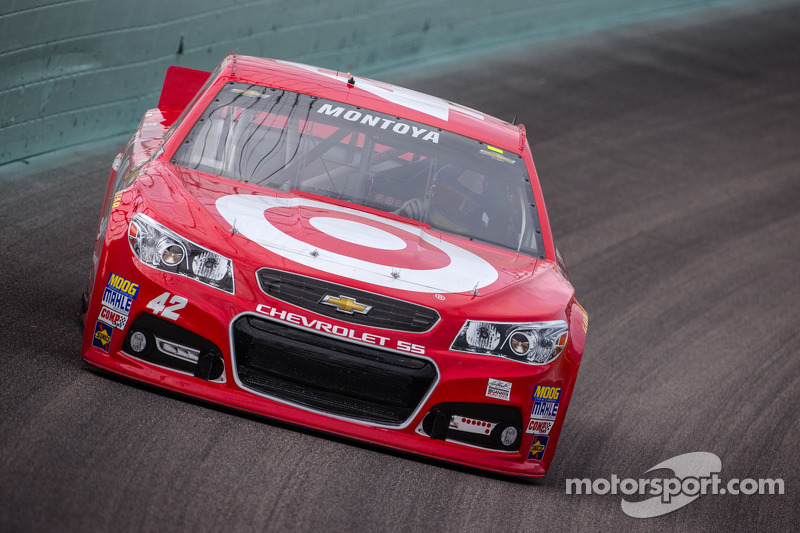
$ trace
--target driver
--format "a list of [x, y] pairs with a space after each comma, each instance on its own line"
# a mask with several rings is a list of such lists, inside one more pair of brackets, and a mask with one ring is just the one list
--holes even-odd
[[436, 172], [431, 192], [424, 198], [414, 198], [406, 202], [395, 213], [405, 217], [429, 223], [434, 227], [455, 233], [469, 235], [478, 234], [485, 230], [488, 224], [488, 215], [483, 211], [484, 198], [487, 194], [487, 185], [485, 176], [468, 169], [462, 169], [454, 165], [446, 165]]

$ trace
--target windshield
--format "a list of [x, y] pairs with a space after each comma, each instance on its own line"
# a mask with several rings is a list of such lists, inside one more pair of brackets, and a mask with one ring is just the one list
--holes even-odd
[[540, 228], [525, 164], [521, 157], [479, 141], [420, 123], [326, 99], [262, 86], [231, 82], [226, 85], [203, 113], [176, 152], [171, 162], [188, 168], [281, 190], [308, 192], [389, 212], [428, 224], [433, 228], [490, 243], [527, 254], [540, 255], [542, 249]]

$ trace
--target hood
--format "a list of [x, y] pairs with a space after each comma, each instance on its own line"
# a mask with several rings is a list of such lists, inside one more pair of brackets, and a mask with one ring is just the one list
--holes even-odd
[[[340, 277], [396, 291], [436, 294], [477, 292], [486, 295], [531, 277], [537, 262], [535, 258], [433, 230], [380, 211], [302, 193], [288, 193], [264, 188], [233, 186], [228, 181], [181, 171], [184, 190], [226, 231], [245, 238], [266, 251], [298, 265], [296, 272], [320, 278]], [[274, 266], [275, 259], [265, 258], [264, 266]]]

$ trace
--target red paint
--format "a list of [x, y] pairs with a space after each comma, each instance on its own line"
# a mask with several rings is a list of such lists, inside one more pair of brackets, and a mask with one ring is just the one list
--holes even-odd
[[[570, 400], [585, 342], [584, 313], [575, 300], [572, 286], [560, 275], [544, 202], [524, 130], [488, 116], [481, 120], [453, 106], [448, 122], [388, 101], [354, 86], [300, 68], [265, 59], [239, 57], [226, 59], [178, 125], [176, 103], [188, 101], [185, 94], [176, 94], [168, 76], [161, 108], [151, 110], [122, 152], [121, 168], [111, 172], [103, 209], [109, 225], [94, 247], [97, 260], [89, 278], [89, 303], [82, 349], [83, 358], [93, 365], [170, 390], [264, 416], [439, 459], [511, 475], [531, 477], [543, 477], [551, 463]], [[312, 94], [416, 121], [479, 139], [522, 157], [529, 173], [544, 240], [545, 259], [531, 258], [444, 233], [439, 237], [482, 257], [496, 268], [500, 277], [476, 296], [470, 292], [449, 294], [415, 293], [383, 288], [383, 294], [436, 309], [443, 319], [428, 333], [418, 334], [392, 332], [318, 316], [327, 323], [358, 330], [361, 339], [392, 339], [392, 344], [422, 347], [439, 372], [439, 381], [416, 415], [400, 429], [380, 428], [316, 413], [252, 394], [238, 386], [232, 374], [230, 324], [234, 318], [244, 313], [255, 314], [259, 305], [273, 305], [307, 317], [311, 312], [268, 298], [257, 285], [255, 272], [262, 267], [282, 269], [376, 292], [379, 286], [359, 287], [358, 281], [339, 275], [327, 274], [293, 263], [234, 233], [214, 208], [214, 200], [227, 194], [258, 194], [288, 196], [292, 194], [216, 178], [171, 165], [168, 160], [198, 116], [227, 81], [249, 81]], [[95, 319], [101, 313], [101, 295], [111, 272], [139, 284], [139, 293], [131, 308], [127, 329], [138, 315], [147, 312], [146, 303], [166, 291], [189, 299], [176, 324], [207, 338], [222, 350], [227, 378], [224, 383], [210, 382], [152, 365], [120, 353], [127, 328], [114, 334], [107, 352], [92, 346]], [[415, 430], [431, 406], [443, 402], [469, 402], [518, 407], [523, 421], [522, 432], [528, 427], [534, 390], [537, 385], [562, 387], [557, 416], [541, 461], [527, 461], [534, 435], [524, 434], [518, 452], [510, 453], [476, 448], [420, 436]], [[189, 279], [144, 266], [133, 256], [127, 238], [129, 221], [135, 212], [143, 212], [187, 239], [234, 260], [235, 294], [231, 295]], [[549, 365], [533, 366], [501, 358], [450, 352], [449, 347], [467, 318], [508, 322], [565, 320], [571, 328], [564, 352]], [[291, 236], [302, 230], [306, 242], [352, 256], [367, 255], [372, 262], [404, 268], [435, 268], [449, 260], [441, 251], [388, 224], [352, 217], [354, 221], [367, 224], [405, 240], [404, 250], [377, 250], [332, 239], [308, 223], [311, 216], [348, 217], [341, 213], [305, 208], [280, 221], [278, 212], [264, 214], [270, 221]], [[488, 377], [514, 383], [509, 402], [485, 397]], [[398, 216], [363, 208], [397, 223]], [[409, 231], [431, 231], [407, 221]], [[195, 74], [191, 86], [197, 88], [201, 75]], [[121, 191], [117, 207], [112, 207], [116, 192]], [[168, 128], [174, 128], [164, 142]]]

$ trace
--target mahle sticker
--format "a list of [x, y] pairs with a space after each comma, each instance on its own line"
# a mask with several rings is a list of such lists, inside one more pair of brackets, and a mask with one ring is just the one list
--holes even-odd
[[104, 291], [102, 301], [103, 304], [126, 315], [129, 313], [133, 300], [137, 299], [140, 284], [132, 282], [114, 273], [111, 273]]
[[533, 396], [533, 406], [531, 414], [531, 418], [554, 421], [556, 417], [561, 393], [561, 387], [546, 386], [538, 385], [534, 391]]

